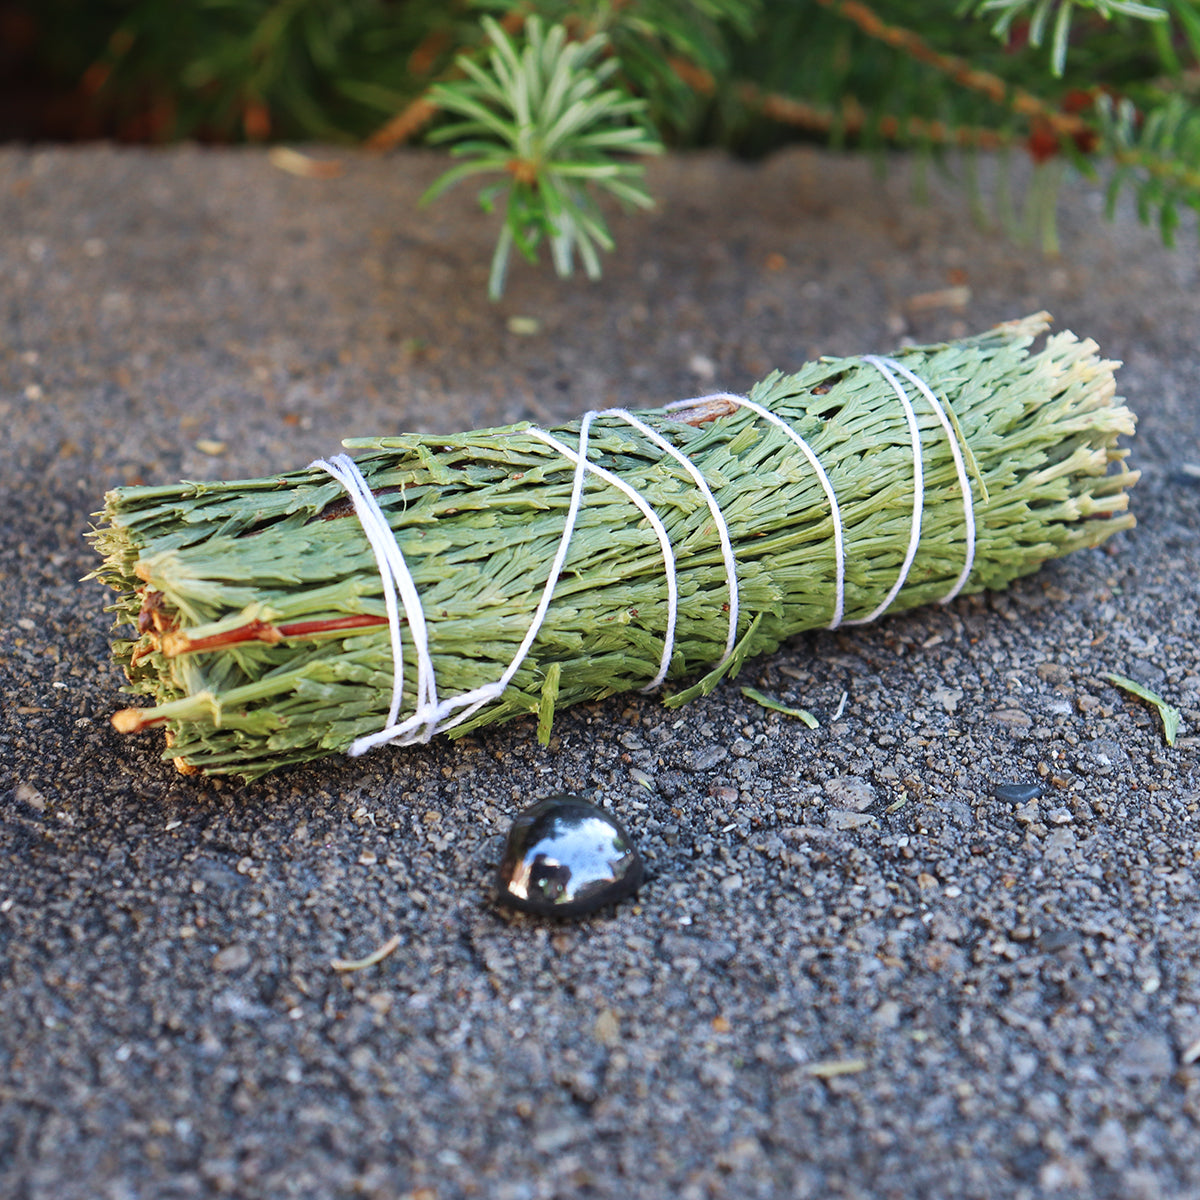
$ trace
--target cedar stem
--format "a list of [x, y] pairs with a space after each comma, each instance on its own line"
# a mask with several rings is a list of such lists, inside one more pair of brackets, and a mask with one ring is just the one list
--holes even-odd
[[274, 644], [287, 639], [310, 637], [352, 629], [376, 627], [387, 624], [387, 618], [369, 614], [361, 614], [338, 618], [303, 621], [279, 625], [260, 620], [254, 620], [242, 626], [204, 637], [192, 639], [184, 630], [170, 630], [162, 636], [161, 651], [167, 657], [175, 657], [182, 654], [216, 650], [253, 641]]

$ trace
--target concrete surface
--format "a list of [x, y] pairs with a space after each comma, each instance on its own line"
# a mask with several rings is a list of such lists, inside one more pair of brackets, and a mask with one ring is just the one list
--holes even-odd
[[[1200, 275], [1193, 233], [1172, 253], [1127, 216], [1109, 226], [1082, 187], [1064, 200], [1064, 257], [1056, 263], [972, 226], [958, 193], [915, 204], [900, 167], [884, 183], [867, 163], [797, 150], [753, 168], [706, 155], [654, 164], [655, 214], [615, 219], [619, 245], [599, 286], [519, 265], [501, 305], [483, 297], [491, 231], [465, 191], [429, 212], [414, 206], [440, 160], [343, 154], [339, 179], [302, 179], [276, 169], [260, 151], [0, 148], [0, 410], [5, 426], [0, 537], [0, 1196], [25, 1200], [159, 1200], [205, 1196], [536, 1200], [554, 1197], [1073, 1197], [1169, 1200], [1200, 1196], [1200, 972], [1197, 739], [1200, 729]], [[1121, 387], [1140, 417], [1136, 530], [996, 595], [797, 642], [678, 714], [643, 696], [562, 713], [555, 748], [541, 749], [529, 721], [453, 743], [327, 762], [244, 786], [177, 776], [154, 737], [121, 739], [106, 719], [122, 703], [84, 529], [110, 485], [266, 474], [332, 451], [344, 435], [566, 418], [598, 403], [648, 404], [751, 381], [822, 352], [887, 351], [901, 338], [940, 339], [1043, 307], [1125, 363]], [[638, 838], [653, 876], [634, 904], [568, 925], [496, 912], [487, 899], [507, 820], [530, 796], [584, 790], [616, 809]], [[1106, 670], [1136, 677], [1184, 710], [1180, 741], [1168, 750], [1154, 712], [1106, 683]], [[820, 716], [815, 732], [744, 699], [739, 686], [754, 684]], [[396, 935], [400, 946], [376, 967], [338, 974], [330, 959], [362, 957]], [[1044, 781], [1035, 805], [996, 798], [995, 784]], [[961, 310], [930, 293], [969, 286]], [[535, 318], [536, 333], [512, 332], [511, 317]]]

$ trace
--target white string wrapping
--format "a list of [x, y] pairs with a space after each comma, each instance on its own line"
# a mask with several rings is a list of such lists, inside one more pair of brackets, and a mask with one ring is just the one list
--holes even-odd
[[[608, 470], [586, 460], [583, 447], [577, 453], [545, 431], [531, 428], [530, 435], [557, 450], [570, 461], [582, 466], [627, 495], [649, 521], [659, 541], [663, 557], [668, 597], [668, 621], [658, 673], [643, 690], [653, 691], [667, 676], [673, 651], [678, 605], [678, 584], [673, 550], [664, 524], [645, 499], [630, 485]], [[582, 476], [573, 492], [572, 501], [577, 507], [582, 491]], [[522, 646], [525, 653], [533, 642], [528, 633]], [[590, 421], [595, 416], [604, 414], [588, 413], [585, 417]], [[538, 628], [542, 620], [535, 617]], [[536, 637], [537, 627], [532, 631]]]
[[898, 594], [906, 580], [919, 546], [923, 511], [924, 485], [921, 438], [915, 412], [906, 392], [890, 369], [890, 364], [899, 365], [894, 359], [886, 359], [875, 356], [863, 356], [863, 361], [875, 367], [892, 386], [902, 406], [910, 435], [913, 463], [913, 506], [909, 540], [899, 573], [891, 588], [879, 605], [866, 616], [845, 622], [851, 625], [865, 624], [876, 620], [886, 612]]
[[[613, 417], [627, 422], [678, 462], [690, 476], [705, 500], [719, 538], [728, 584], [728, 631], [724, 653], [716, 666], [722, 666], [732, 654], [736, 641], [740, 599], [735, 558], [726, 520], [706, 480], [692, 461], [655, 430], [625, 409], [611, 407], [598, 415]], [[643, 690], [650, 691], [661, 682], [660, 678]], [[670, 641], [673, 641], [673, 627]]]
[[[954, 585], [937, 603], [944, 605], [950, 603], [959, 593], [967, 581], [973, 568], [975, 555], [976, 533], [972, 491], [958, 437], [941, 403], [924, 380], [896, 359], [867, 356], [863, 360], [874, 364], [887, 376], [886, 368], [891, 368], [899, 372], [915, 386], [930, 404], [945, 432], [955, 467], [964, 508], [964, 524], [965, 542], [964, 565]], [[893, 378], [888, 378], [899, 393], [903, 390]]]
[[667, 405], [665, 410], [669, 411], [709, 400], [725, 400], [748, 409], [782, 430], [799, 448], [816, 473], [830, 505], [833, 524], [836, 571], [835, 578], [835, 598], [833, 615], [827, 628], [834, 629], [841, 623], [844, 610], [844, 590], [845, 562], [841, 514], [836, 495], [826, 471], [805, 439], [772, 411], [745, 397], [725, 392], [721, 392], [694, 399], [674, 402]]
[[[575, 467], [564, 527], [539, 600], [526, 633], [509, 664], [496, 681], [439, 702], [426, 622], [419, 594], [396, 537], [355, 460], [344, 454], [309, 464], [330, 474], [347, 492], [373, 552], [381, 577], [393, 659], [393, 687], [385, 728], [355, 740], [348, 752], [355, 757], [385, 742], [421, 743], [468, 720], [473, 714], [502, 695], [530, 651], [544, 623], [566, 561], [584, 494], [584, 479], [588, 472], [624, 493], [646, 518], [660, 543], [667, 591], [668, 615], [658, 673], [642, 690], [655, 690], [667, 676], [673, 654], [678, 614], [678, 582], [673, 549], [664, 523], [639, 491], [610, 471], [587, 460], [589, 431], [597, 416], [624, 421], [680, 464], [692, 479], [708, 506], [719, 540], [727, 576], [729, 621], [725, 648], [717, 668], [727, 663], [736, 643], [739, 609], [737, 566], [727, 522], [703, 474], [688, 457], [654, 429], [623, 408], [586, 412], [580, 422], [578, 447], [574, 450], [546, 431], [534, 427], [525, 432], [558, 452]], [[743, 396], [722, 392], [665, 405], [667, 412], [719, 399], [746, 408], [781, 430], [798, 447], [814, 471], [828, 500], [833, 528], [835, 568], [834, 610], [827, 628], [871, 622], [886, 612], [904, 585], [920, 545], [924, 484], [920, 434], [913, 406], [895, 371], [913, 384], [933, 407], [950, 445], [964, 505], [965, 563], [954, 585], [939, 602], [948, 604], [964, 586], [974, 565], [975, 525], [971, 490], [957, 436], [940, 402], [922, 379], [895, 359], [864, 355], [862, 361], [875, 367], [893, 387], [904, 411], [913, 452], [913, 513], [909, 541], [899, 574], [883, 601], [866, 617], [845, 621], [845, 537], [840, 507], [830, 478], [808, 442], [771, 410]], [[399, 721], [403, 701], [404, 665], [399, 608], [402, 604], [417, 660], [414, 713]]]
[[845, 542], [841, 512], [832, 483], [812, 448], [793, 428], [771, 411], [745, 397], [724, 391], [666, 405], [667, 411], [714, 400], [724, 400], [749, 409], [778, 427], [799, 447], [817, 475], [829, 503], [834, 533], [835, 599], [833, 616], [826, 628], [836, 630], [841, 624], [854, 625], [867, 624], [879, 618], [888, 610], [905, 583], [919, 547], [924, 495], [924, 481], [921, 438], [915, 413], [907, 393], [892, 371], [898, 372], [914, 384], [930, 404], [945, 432], [952, 454], [964, 506], [965, 563], [953, 586], [937, 603], [947, 604], [960, 592], [970, 576], [975, 556], [975, 525], [972, 493], [957, 436], [941, 403], [926, 382], [895, 358], [867, 355], [860, 360], [875, 367], [891, 385], [901, 403], [909, 431], [913, 455], [913, 512], [908, 547], [897, 578], [881, 603], [866, 617], [844, 620]]
[[[355, 462], [344, 454], [331, 461], [317, 460], [309, 466], [325, 470], [346, 487], [379, 564], [391, 634], [393, 658], [393, 700], [385, 728], [355, 740], [347, 752], [355, 757], [383, 743], [394, 741], [404, 744], [429, 741], [435, 733], [448, 730], [468, 719], [476, 710], [500, 696], [521, 664], [542, 625], [568, 551], [582, 497], [588, 433], [593, 414], [588, 412], [582, 420], [573, 489], [559, 544], [545, 587], [530, 626], [512, 661], [497, 681], [438, 703], [424, 616], [410, 570], [378, 504]], [[403, 692], [403, 665], [395, 590], [399, 587], [419, 664], [429, 663], [428, 683], [419, 671], [414, 713], [404, 721], [397, 723], [399, 705], [395, 698]], [[381, 553], [376, 541], [381, 526], [395, 553]], [[465, 709], [455, 719], [448, 719], [457, 708]]]

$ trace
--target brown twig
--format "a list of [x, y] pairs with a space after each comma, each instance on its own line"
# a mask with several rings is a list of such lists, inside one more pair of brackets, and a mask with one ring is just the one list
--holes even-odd
[[[745, 85], [741, 92], [743, 101], [758, 108], [764, 115], [780, 122], [826, 134], [837, 128], [850, 135], [861, 133], [869, 122], [869, 113], [856, 101], [850, 98], [844, 101], [839, 111], [775, 93], [762, 93], [752, 85]], [[1013, 137], [1006, 132], [971, 126], [953, 126], [941, 121], [912, 116], [901, 119], [894, 116], [881, 116], [877, 124], [878, 134], [890, 139], [951, 145], [987, 150], [999, 149], [1011, 143]]]
[[1091, 126], [1078, 115], [1055, 110], [1034, 94], [1008, 83], [998, 76], [972, 67], [965, 59], [939, 52], [910, 30], [887, 24], [862, 0], [817, 0], [820, 4], [853, 22], [864, 33], [945, 74], [961, 86], [977, 92], [1021, 115], [1044, 122], [1056, 135], [1074, 138], [1092, 133]]
[[[775, 92], [763, 92], [754, 84], [743, 84], [738, 91], [742, 102], [773, 120], [825, 134], [837, 129], [852, 135], [858, 134], [868, 125], [869, 115], [863, 107], [851, 97], [844, 100], [839, 110], [814, 104]], [[988, 150], [1000, 149], [1012, 141], [1012, 136], [1001, 131], [969, 126], [951, 126], [944, 122], [913, 116], [902, 119], [892, 116], [884, 116], [878, 119], [877, 130], [884, 138], [960, 146]], [[683, 82], [701, 95], [712, 95], [717, 88], [712, 74], [684, 58], [672, 57], [668, 63]]]
[[[412, 101], [367, 139], [365, 146], [368, 150], [383, 153], [407, 142], [423, 129], [438, 114], [439, 108], [425, 93]], [[448, 72], [445, 78], [454, 78]]]

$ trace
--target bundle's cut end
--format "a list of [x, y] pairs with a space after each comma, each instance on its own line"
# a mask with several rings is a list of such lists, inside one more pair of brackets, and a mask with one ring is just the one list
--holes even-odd
[[[451, 734], [533, 713], [543, 742], [561, 708], [646, 685], [661, 657], [670, 678], [699, 680], [672, 701], [704, 693], [748, 658], [769, 652], [798, 632], [848, 621], [1005, 586], [1053, 557], [1098, 544], [1135, 523], [1127, 494], [1139, 478], [1119, 440], [1134, 433], [1135, 417], [1116, 394], [1114, 368], [1091, 342], [1058, 332], [1030, 351], [1051, 320], [1040, 312], [957, 342], [900, 350], [896, 360], [946, 405], [946, 424], [913, 393], [922, 436], [912, 441], [895, 391], [869, 358], [829, 358], [762, 381], [746, 399], [721, 393], [636, 415], [659, 443], [595, 413], [577, 528], [565, 535], [580, 424], [542, 431], [523, 425], [451, 435], [355, 439], [356, 460], [416, 582], [436, 698], [487, 696]], [[401, 718], [418, 718], [418, 648], [404, 615], [389, 617], [378, 562], [348, 495], [327, 473], [311, 469], [269, 479], [116, 489], [92, 538], [104, 561], [95, 574], [118, 594], [112, 610], [135, 633], [112, 644], [132, 695], [151, 702], [114, 713], [112, 724], [121, 734], [163, 728], [168, 757], [182, 773], [231, 773], [247, 778], [361, 745]], [[537, 637], [521, 649], [564, 536], [568, 551]], [[661, 547], [630, 491], [657, 512], [672, 553]], [[682, 456], [706, 483], [720, 520], [680, 466]], [[667, 572], [684, 604], [668, 619]], [[921, 455], [923, 515], [911, 494]], [[714, 531], [724, 522], [731, 546], [725, 559]], [[779, 419], [778, 431], [749, 409], [753, 403]], [[398, 641], [403, 652], [399, 691], [392, 653]], [[916, 550], [901, 568], [915, 526]], [[507, 675], [514, 651], [527, 656]]]
[[136, 733], [162, 723], [166, 719], [154, 717], [152, 710], [128, 707], [117, 711], [111, 716], [110, 721], [115, 730], [123, 734]]

